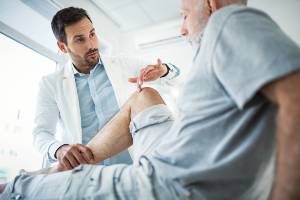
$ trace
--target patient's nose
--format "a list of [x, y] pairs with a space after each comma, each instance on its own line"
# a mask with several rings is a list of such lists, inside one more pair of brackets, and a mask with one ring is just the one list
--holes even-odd
[[188, 35], [188, 32], [186, 28], [182, 27], [181, 30], [181, 36], [183, 36], [184, 37]]

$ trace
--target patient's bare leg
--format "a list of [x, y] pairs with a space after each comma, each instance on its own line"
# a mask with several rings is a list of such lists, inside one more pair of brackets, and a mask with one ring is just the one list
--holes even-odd
[[[163, 100], [157, 91], [151, 88], [143, 88], [141, 92], [135, 92], [123, 106], [119, 112], [102, 128], [99, 132], [87, 145], [92, 151], [95, 159], [93, 163], [89, 163], [92, 164], [97, 163], [115, 155], [126, 149], [132, 145], [132, 138], [129, 129], [129, 124], [132, 118], [142, 111], [149, 107], [160, 104], [165, 104]], [[33, 172], [28, 172], [28, 174], [35, 175], [39, 174], [43, 174], [54, 173], [67, 170], [63, 166], [59, 164], [53, 167]]]
[[132, 137], [129, 130], [129, 125], [132, 118], [145, 109], [154, 105], [161, 104], [165, 104], [158, 92], [153, 89], [149, 88], [145, 88], [139, 93], [134, 93], [121, 109], [120, 112], [115, 115], [111, 121], [107, 123], [104, 127], [87, 145], [92, 151], [95, 159], [95, 163], [97, 163], [115, 155], [126, 149], [132, 145]]

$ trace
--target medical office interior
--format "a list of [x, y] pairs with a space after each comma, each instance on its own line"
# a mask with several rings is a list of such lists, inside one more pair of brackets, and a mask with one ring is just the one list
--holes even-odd
[[[57, 49], [56, 40], [52, 33], [50, 23], [54, 14], [62, 8], [71, 6], [85, 8], [91, 17], [100, 41], [100, 54], [115, 55], [127, 55], [146, 60], [150, 63], [155, 63], [158, 57], [164, 62], [170, 62], [179, 67], [181, 72], [178, 85], [173, 90], [168, 97], [171, 108], [175, 108], [176, 100], [184, 79], [192, 64], [192, 48], [180, 34], [181, 17], [180, 12], [180, 0], [0, 0], [0, 56], [1, 68], [0, 89], [1, 93], [0, 104], [0, 183], [11, 180], [22, 168], [29, 171], [41, 168], [41, 156], [34, 148], [32, 144], [32, 130], [38, 84], [41, 77], [58, 69], [69, 60]], [[300, 28], [299, 24], [300, 14], [300, 0], [249, 0], [249, 6], [262, 9], [269, 14], [294, 41], [300, 45]]]

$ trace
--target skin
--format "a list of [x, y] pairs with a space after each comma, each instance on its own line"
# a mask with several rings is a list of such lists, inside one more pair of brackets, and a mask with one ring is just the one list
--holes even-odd
[[204, 30], [205, 27], [212, 12], [207, 1], [190, 0], [188, 1], [182, 1], [182, 5], [181, 14], [183, 20], [181, 28], [181, 35], [187, 38], [188, 41], [193, 45], [196, 41], [199, 33]]
[[146, 67], [141, 69], [138, 76], [136, 77], [132, 77], [128, 79], [129, 82], [134, 83], [137, 85], [137, 90], [139, 93], [142, 89], [142, 86], [144, 82], [153, 81], [158, 79], [167, 73], [167, 67], [164, 63], [163, 65], [161, 61], [158, 57], [156, 64], [146, 66]]
[[99, 51], [98, 38], [95, 32], [95, 28], [94, 28], [92, 23], [87, 18], [83, 18], [83, 19], [76, 23], [72, 25], [65, 27], [66, 38], [67, 44], [58, 40], [57, 44], [62, 52], [69, 54], [74, 65], [79, 72], [87, 74], [94, 68], [99, 61], [100, 57]]
[[[299, 171], [300, 167], [300, 150], [299, 146], [300, 136], [300, 125], [299, 121], [300, 117], [300, 107], [298, 105], [300, 101], [300, 92], [297, 86], [300, 85], [300, 71], [280, 79], [272, 82], [261, 89], [260, 93], [278, 106], [279, 112], [277, 118], [277, 154], [275, 178], [272, 193], [272, 199], [277, 200], [293, 200], [300, 199], [300, 192], [299, 188], [300, 182], [300, 175]], [[228, 0], [182, 0], [182, 12], [183, 22], [181, 32], [181, 34], [193, 42], [197, 39], [197, 35], [204, 29], [212, 13], [225, 6], [237, 2]]]

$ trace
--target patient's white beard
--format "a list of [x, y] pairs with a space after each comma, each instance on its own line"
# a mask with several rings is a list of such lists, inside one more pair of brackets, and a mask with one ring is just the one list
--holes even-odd
[[196, 51], [201, 45], [204, 33], [204, 30], [200, 32], [194, 39], [188, 38], [186, 38], [186, 40], [191, 46], [194, 51]]
[[194, 56], [193, 58], [193, 62], [194, 62], [198, 55], [200, 51], [202, 43], [203, 35], [204, 35], [204, 31], [205, 30], [201, 31], [191, 44], [192, 44], [192, 48]]

